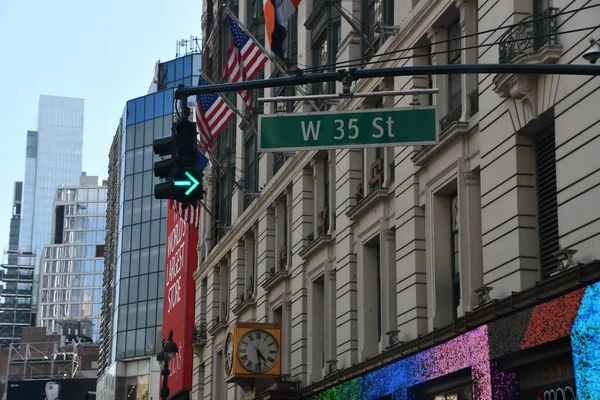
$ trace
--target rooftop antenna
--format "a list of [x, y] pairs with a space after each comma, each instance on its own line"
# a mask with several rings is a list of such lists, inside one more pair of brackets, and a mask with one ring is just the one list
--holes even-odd
[[[190, 35], [189, 40], [185, 39], [181, 39], [176, 41], [176, 58], [187, 55], [192, 54], [197, 54], [201, 53], [201, 49], [200, 40], [195, 35]], [[184, 52], [181, 48], [185, 48]]]

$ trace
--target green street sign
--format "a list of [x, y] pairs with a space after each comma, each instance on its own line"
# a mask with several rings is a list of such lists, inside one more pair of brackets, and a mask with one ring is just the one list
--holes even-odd
[[426, 145], [438, 143], [437, 116], [435, 106], [402, 108], [359, 110], [336, 112], [289, 113], [260, 115], [258, 122], [258, 150], [262, 152], [270, 152], [327, 149]]
[[172, 181], [173, 183], [173, 189], [177, 198], [181, 200], [193, 200], [201, 198], [203, 189], [202, 184], [203, 180], [203, 176], [202, 172], [195, 168], [186, 167], [178, 170], [175, 174]]

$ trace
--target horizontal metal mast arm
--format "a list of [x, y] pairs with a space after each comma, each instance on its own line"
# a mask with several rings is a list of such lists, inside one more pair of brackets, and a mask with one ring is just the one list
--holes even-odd
[[429, 89], [417, 89], [407, 90], [389, 91], [367, 92], [362, 92], [343, 94], [345, 93], [333, 94], [289, 96], [282, 96], [259, 98], [256, 100], [260, 102], [296, 101], [311, 100], [321, 100], [336, 99], [340, 100], [350, 98], [387, 96], [408, 95], [416, 95], [435, 94], [439, 92], [439, 89], [435, 88]]
[[276, 78], [194, 87], [179, 86], [175, 92], [175, 98], [182, 99], [195, 95], [224, 92], [231, 92], [240, 90], [302, 85], [325, 82], [340, 81], [349, 78], [354, 81], [358, 79], [384, 77], [426, 75], [470, 74], [495, 74], [499, 73], [577, 75], [593, 76], [600, 75], [600, 66], [575, 64], [469, 64], [463, 65], [457, 64], [455, 65], [436, 65], [414, 66], [338, 71], [288, 77]]

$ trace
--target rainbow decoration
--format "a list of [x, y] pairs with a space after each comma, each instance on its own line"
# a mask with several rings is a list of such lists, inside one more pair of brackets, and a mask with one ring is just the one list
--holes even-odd
[[[438, 346], [410, 356], [395, 363], [338, 385], [312, 396], [310, 400], [369, 400], [391, 395], [394, 400], [409, 400], [414, 398], [410, 388], [451, 373], [470, 368], [472, 377], [473, 399], [492, 400], [512, 399], [517, 397], [518, 380], [514, 372], [500, 370], [490, 358], [490, 337], [503, 338], [502, 354], [493, 353], [497, 356], [522, 350], [548, 343], [571, 335], [572, 348], [576, 381], [577, 398], [585, 400], [597, 399], [600, 392], [600, 282], [586, 288], [574, 291], [559, 298], [520, 312], [515, 316], [501, 319], [475, 329]], [[513, 333], [511, 338], [502, 334], [507, 328]], [[520, 319], [525, 322], [520, 327], [514, 324]], [[489, 334], [494, 329], [494, 335]]]
[[[314, 400], [355, 399], [375, 399], [392, 393], [394, 400], [408, 400], [412, 398], [409, 388], [416, 385], [467, 368], [471, 368], [473, 379], [473, 397], [480, 400], [489, 400], [502, 398], [515, 388], [513, 382], [517, 379], [511, 374], [496, 370], [494, 365], [490, 363], [487, 326], [482, 326], [445, 343], [407, 358], [368, 374], [343, 383], [310, 398]], [[492, 391], [492, 368], [494, 374], [493, 379], [502, 393]]]

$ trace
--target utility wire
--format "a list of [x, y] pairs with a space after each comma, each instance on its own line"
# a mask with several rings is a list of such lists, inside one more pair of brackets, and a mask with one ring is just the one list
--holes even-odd
[[[398, 61], [409, 60], [415, 58], [423, 57], [431, 55], [445, 54], [447, 53], [465, 50], [476, 49], [494, 46], [500, 43], [489, 43], [474, 46], [470, 46], [449, 50], [428, 53], [421, 56], [419, 55], [415, 55], [393, 58], [377, 61], [373, 61], [365, 63], [359, 65], [364, 65], [377, 64], [383, 62]], [[557, 32], [556, 33], [532, 36], [522, 39], [516, 39], [503, 41], [502, 43], [509, 43], [532, 40], [533, 39], [538, 39], [558, 35], [581, 32], [581, 31], [592, 30], [600, 28], [600, 25], [592, 26], [593, 27], [580, 28], [567, 31]]]
[[[442, 44], [451, 42], [462, 39], [496, 32], [500, 30], [507, 29], [558, 17], [559, 16], [571, 14], [590, 9], [600, 7], [600, 4], [595, 4], [591, 5], [585, 6], [573, 10], [563, 11], [552, 15], [529, 19], [516, 23], [469, 34], [450, 39], [447, 39], [429, 43], [391, 51], [373, 55], [374, 56], [362, 57], [345, 61], [327, 64], [321, 66], [302, 69], [303, 72], [318, 71], [329, 68], [334, 68], [358, 66], [389, 61], [393, 60], [388, 59], [355, 64], [349, 64], [361, 61], [368, 61], [375, 57], [381, 57], [415, 50], [428, 48], [432, 45]], [[495, 42], [491, 44], [482, 44], [477, 47], [487, 46], [499, 44]], [[518, 40], [527, 40], [532, 39], [529, 37]], [[561, 32], [557, 32], [554, 34], [561, 34]]]

